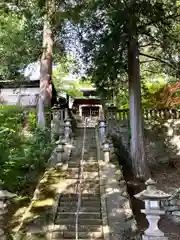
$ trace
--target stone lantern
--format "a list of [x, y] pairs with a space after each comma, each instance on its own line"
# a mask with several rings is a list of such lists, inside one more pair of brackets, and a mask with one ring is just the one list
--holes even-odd
[[145, 214], [147, 219], [149, 223], [149, 227], [148, 228], [144, 233], [142, 237], [142, 240], [168, 240], [168, 238], [164, 236], [164, 234], [158, 227], [158, 223], [160, 219], [160, 216], [165, 214], [165, 210], [161, 209], [161, 208], [160, 204], [162, 200], [167, 200], [170, 196], [170, 195], [163, 192], [164, 191], [158, 190], [156, 188], [156, 182], [149, 178], [146, 182], [146, 190], [143, 191], [135, 195], [135, 199], [136, 198], [145, 202], [145, 209], [141, 210], [141, 212]]
[[4, 228], [4, 215], [8, 212], [7, 207], [7, 203], [6, 203], [8, 199], [10, 199], [16, 196], [16, 195], [9, 192], [5, 190], [0, 190], [0, 240], [5, 240], [6, 238], [3, 228]]

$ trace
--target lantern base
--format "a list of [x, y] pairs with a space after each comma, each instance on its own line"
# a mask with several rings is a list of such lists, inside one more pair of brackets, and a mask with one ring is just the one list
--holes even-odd
[[154, 236], [142, 235], [142, 240], [168, 240], [168, 238], [164, 236]]

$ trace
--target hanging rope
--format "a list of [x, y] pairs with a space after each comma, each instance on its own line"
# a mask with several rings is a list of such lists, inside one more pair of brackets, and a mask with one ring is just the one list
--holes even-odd
[[86, 136], [87, 122], [87, 118], [85, 118], [85, 120], [83, 136], [82, 153], [80, 163], [80, 169], [79, 180], [79, 184], [77, 190], [77, 199], [78, 197], [77, 205], [77, 209], [75, 215], [76, 213], [76, 220], [75, 224], [76, 224], [75, 228], [76, 232], [76, 240], [78, 240], [78, 234], [79, 218], [79, 213], [81, 205], [81, 195], [82, 195], [81, 191], [81, 187], [83, 176], [83, 165], [84, 161], [85, 145]]

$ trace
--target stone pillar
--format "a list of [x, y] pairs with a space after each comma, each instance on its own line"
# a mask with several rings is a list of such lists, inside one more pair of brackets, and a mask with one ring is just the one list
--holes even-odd
[[103, 141], [105, 139], [106, 135], [106, 125], [105, 120], [100, 120], [99, 123], [99, 133], [101, 141]]
[[56, 150], [57, 154], [57, 164], [58, 166], [60, 162], [60, 165], [63, 161], [64, 146], [65, 142], [64, 144], [64, 141], [61, 140], [57, 141], [57, 143], [58, 145]]
[[103, 147], [104, 157], [104, 161], [107, 163], [109, 163], [110, 159], [110, 142], [106, 139], [103, 143]]
[[79, 116], [82, 117], [82, 106], [79, 106]]
[[145, 202], [145, 209], [141, 210], [141, 212], [145, 214], [147, 219], [149, 223], [149, 225], [148, 229], [144, 231], [144, 233], [142, 237], [142, 240], [168, 240], [168, 238], [164, 236], [164, 233], [159, 229], [158, 225], [159, 219], [160, 221], [160, 216], [165, 214], [165, 210], [161, 209], [160, 203], [162, 200], [166, 200], [171, 196], [161, 191], [156, 189], [156, 183], [151, 179], [150, 179], [146, 181], [146, 186], [147, 184], [146, 190], [143, 191], [138, 194], [135, 195], [135, 198], [139, 199]]
[[65, 108], [65, 119], [64, 120], [68, 119], [69, 115], [68, 117], [68, 108]]
[[56, 140], [54, 141], [58, 140], [59, 136], [59, 132], [60, 120], [60, 114], [58, 108], [54, 108], [56, 107], [52, 108], [53, 119], [52, 120], [52, 140]]
[[60, 110], [60, 122], [64, 122], [64, 109], [60, 109], [59, 112]]
[[72, 132], [71, 120], [69, 118], [65, 120], [64, 131], [66, 141], [69, 142], [71, 138]]
[[99, 119], [104, 119], [104, 114], [103, 110], [102, 105], [99, 105]]

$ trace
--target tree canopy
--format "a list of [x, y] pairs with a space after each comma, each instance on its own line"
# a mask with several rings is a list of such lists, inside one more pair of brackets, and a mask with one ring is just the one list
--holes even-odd
[[148, 1], [144, 0], [138, 1], [116, 1], [112, 3], [108, 1], [99, 1], [91, 1], [91, 4], [86, 2], [86, 7], [81, 16], [78, 26], [79, 37], [83, 45], [84, 53], [83, 51], [84, 61], [88, 64], [87, 71], [92, 77], [98, 88], [103, 90], [107, 88], [116, 90], [118, 84], [121, 88], [121, 84], [126, 81], [128, 69], [127, 62], [127, 52], [129, 39], [133, 31], [135, 31], [138, 37], [139, 51], [140, 56], [141, 76], [142, 77], [155, 73], [165, 73], [172, 76], [179, 77], [179, 59], [178, 55], [180, 48], [180, 44], [179, 40], [180, 34], [180, 26], [179, 22], [180, 18], [179, 1], [162, 0]]

